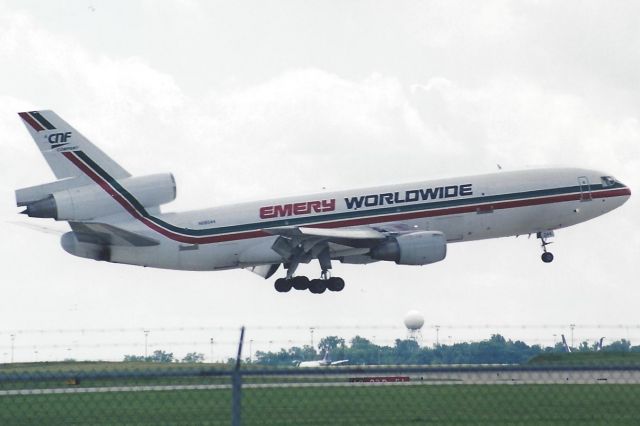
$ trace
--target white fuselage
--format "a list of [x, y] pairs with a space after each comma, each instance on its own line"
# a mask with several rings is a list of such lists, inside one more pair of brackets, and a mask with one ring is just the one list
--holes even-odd
[[[448, 243], [527, 234], [562, 228], [595, 218], [622, 205], [630, 197], [630, 190], [618, 181], [603, 179], [607, 174], [592, 170], [568, 168], [551, 168], [490, 174], [319, 194], [239, 204], [182, 213], [155, 214], [153, 223], [127, 215], [113, 223], [121, 228], [161, 240], [161, 244], [148, 247], [112, 247], [110, 260], [114, 262], [183, 270], [215, 270], [281, 263], [283, 258], [271, 248], [277, 237], [268, 233], [269, 229], [301, 226], [315, 228], [356, 228], [364, 226], [399, 232], [427, 230], [443, 232]], [[331, 258], [363, 263], [369, 249], [347, 247], [332, 243]]]

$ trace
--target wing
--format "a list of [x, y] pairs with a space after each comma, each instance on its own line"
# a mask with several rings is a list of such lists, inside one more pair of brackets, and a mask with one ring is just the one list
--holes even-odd
[[386, 239], [388, 234], [372, 227], [329, 228], [311, 227], [283, 227], [265, 228], [264, 232], [279, 236], [270, 248], [281, 256], [290, 276], [300, 263], [307, 263], [317, 258], [323, 271], [331, 269], [331, 259], [337, 259], [343, 262], [348, 262], [353, 258], [359, 263], [368, 263], [376, 261], [367, 256], [372, 248], [378, 245]]
[[329, 365], [336, 366], [334, 365], [339, 365], [347, 363], [350, 360], [337, 360], [339, 361], [334, 361]]
[[132, 246], [141, 247], [159, 245], [159, 241], [149, 237], [131, 232], [115, 226], [103, 223], [68, 222], [70, 225], [78, 241], [96, 244], [105, 246]]
[[354, 248], [358, 248], [365, 247], [369, 248], [378, 244], [387, 237], [384, 233], [370, 227], [338, 228], [321, 228], [299, 227], [281, 227], [279, 228], [273, 228], [265, 229], [266, 232], [288, 238], [300, 241], [309, 240], [324, 241]]
[[287, 279], [292, 277], [298, 265], [309, 262], [314, 259], [318, 259], [323, 274], [331, 268], [331, 260], [338, 260], [343, 263], [352, 263], [363, 264], [376, 262], [382, 259], [372, 257], [373, 250], [383, 246], [389, 240], [404, 234], [408, 234], [416, 232], [418, 228], [398, 222], [372, 226], [358, 226], [343, 228], [314, 227], [296, 226], [265, 228], [261, 231], [278, 236], [270, 248], [281, 256], [283, 264], [287, 270]]

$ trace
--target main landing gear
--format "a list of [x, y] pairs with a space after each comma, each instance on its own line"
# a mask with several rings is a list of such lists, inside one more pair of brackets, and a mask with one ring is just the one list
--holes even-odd
[[335, 292], [338, 292], [343, 290], [345, 286], [345, 282], [342, 278], [336, 277], [313, 279], [309, 280], [306, 276], [297, 276], [290, 278], [280, 278], [275, 281], [274, 286], [277, 292], [289, 292], [292, 288], [296, 290], [308, 290], [314, 294], [322, 294], [327, 290]]
[[553, 262], [554, 256], [551, 252], [547, 251], [547, 245], [552, 244], [548, 239], [554, 237], [554, 231], [546, 231], [537, 233], [537, 238], [541, 240], [541, 244], [543, 251], [541, 258], [544, 263], [548, 263]]
[[289, 263], [285, 265], [287, 272], [286, 277], [277, 279], [274, 284], [276, 291], [281, 292], [287, 292], [292, 289], [299, 290], [308, 290], [314, 294], [322, 294], [327, 290], [335, 292], [343, 291], [345, 284], [344, 279], [337, 277], [331, 277], [330, 271], [332, 267], [330, 253], [328, 245], [326, 244], [314, 246], [311, 252], [311, 258], [316, 257], [319, 261], [321, 272], [319, 279], [310, 279], [305, 276], [293, 276], [300, 262], [305, 260], [305, 256], [299, 254], [292, 256]]

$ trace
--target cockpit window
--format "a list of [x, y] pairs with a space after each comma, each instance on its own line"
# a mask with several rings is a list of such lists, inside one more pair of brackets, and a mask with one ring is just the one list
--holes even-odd
[[610, 176], [605, 176], [601, 177], [603, 187], [610, 187], [616, 184], [616, 179]]

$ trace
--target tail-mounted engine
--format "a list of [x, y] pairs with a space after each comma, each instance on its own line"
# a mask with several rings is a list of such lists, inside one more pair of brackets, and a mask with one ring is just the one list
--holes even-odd
[[[122, 206], [104, 189], [96, 184], [74, 184], [73, 180], [64, 180], [22, 189], [16, 191], [17, 206], [27, 206], [23, 212], [31, 217], [52, 218], [56, 220], [75, 221], [89, 220], [99, 217], [111, 215], [122, 211]], [[118, 184], [125, 189], [130, 196], [125, 197], [125, 202], [133, 204], [137, 202], [145, 208], [158, 206], [173, 201], [176, 196], [176, 183], [171, 173], [135, 177], [131, 177], [119, 180]]]

